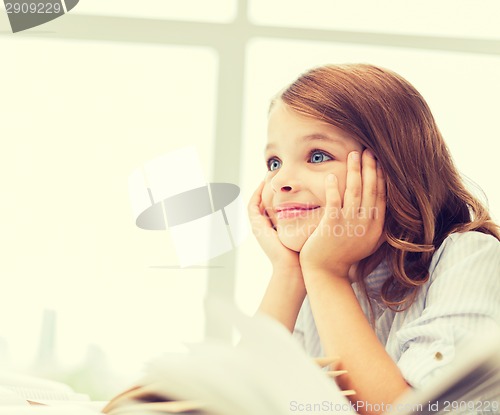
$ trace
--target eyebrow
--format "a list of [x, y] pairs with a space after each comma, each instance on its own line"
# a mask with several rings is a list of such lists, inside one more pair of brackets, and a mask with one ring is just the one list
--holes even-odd
[[[345, 147], [346, 143], [342, 140], [340, 139], [336, 139], [330, 136], [320, 133], [313, 133], [302, 137], [302, 139], [308, 142], [315, 141], [325, 141], [331, 143], [339, 144]], [[271, 143], [266, 146], [265, 151], [270, 150], [268, 149], [276, 148], [274, 144]]]

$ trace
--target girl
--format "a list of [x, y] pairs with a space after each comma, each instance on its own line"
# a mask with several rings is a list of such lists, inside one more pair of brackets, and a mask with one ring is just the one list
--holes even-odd
[[444, 366], [451, 362], [458, 344], [487, 330], [500, 330], [500, 232], [483, 205], [465, 188], [426, 102], [413, 86], [394, 72], [370, 65], [333, 65], [314, 69], [301, 76], [274, 99], [269, 112], [266, 158], [268, 173], [249, 203], [249, 213], [254, 233], [273, 265], [273, 273], [260, 308], [286, 326], [301, 342], [310, 355], [341, 356], [340, 368], [349, 372], [337, 378], [342, 389], [355, 389], [354, 399], [362, 413], [377, 413], [368, 408], [390, 404], [410, 387], [420, 388]]

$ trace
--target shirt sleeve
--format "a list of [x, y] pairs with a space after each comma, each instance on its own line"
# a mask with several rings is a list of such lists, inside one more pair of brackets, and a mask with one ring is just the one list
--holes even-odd
[[458, 344], [472, 340], [481, 341], [482, 333], [500, 330], [500, 242], [492, 236], [476, 232], [468, 232], [449, 236], [444, 242], [437, 262], [431, 266], [429, 283], [422, 287], [423, 291], [418, 296], [424, 296], [423, 310], [419, 316], [401, 328], [396, 335], [402, 352], [397, 363], [406, 381], [415, 388], [421, 388], [444, 367], [453, 361]]

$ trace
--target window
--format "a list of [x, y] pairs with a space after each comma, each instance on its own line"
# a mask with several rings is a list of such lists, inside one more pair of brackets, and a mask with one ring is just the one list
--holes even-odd
[[166, 232], [141, 230], [135, 226], [130, 207], [127, 180], [132, 170], [153, 158], [189, 143], [197, 147], [204, 170], [210, 178], [214, 132], [217, 56], [212, 49], [145, 45], [16, 39], [0, 37], [3, 64], [1, 71], [4, 84], [0, 106], [2, 117], [2, 140], [6, 145], [0, 155], [3, 194], [0, 245], [3, 253], [0, 268], [3, 284], [0, 305], [1, 337], [6, 339], [12, 364], [19, 365], [32, 361], [39, 341], [42, 309], [56, 310], [55, 358], [60, 366], [70, 367], [83, 359], [89, 344], [96, 344], [105, 352], [113, 369], [126, 371], [141, 368], [146, 356], [153, 356], [165, 350], [183, 350], [182, 342], [202, 339], [204, 329], [202, 303], [206, 287], [206, 269], [179, 270], [171, 240]]
[[500, 39], [500, 30], [497, 18], [500, 12], [500, 4], [495, 0], [424, 0], [418, 1], [380, 0], [376, 2], [368, 0], [352, 0], [348, 2], [340, 0], [312, 0], [307, 2], [283, 0], [250, 0], [249, 16], [252, 21], [257, 24], [270, 26], [291, 27], [358, 32], [362, 33], [401, 34], [420, 36], [436, 36], [479, 39]]
[[185, 0], [181, 2], [169, 0], [139, 0], [135, 1], [127, 0], [86, 0], [80, 2], [74, 10], [75, 14], [139, 18], [154, 19], [168, 19], [186, 21], [213, 22], [218, 22], [222, 23], [229, 22], [234, 18], [236, 11], [236, 0], [213, 0], [209, 2], [202, 0]]

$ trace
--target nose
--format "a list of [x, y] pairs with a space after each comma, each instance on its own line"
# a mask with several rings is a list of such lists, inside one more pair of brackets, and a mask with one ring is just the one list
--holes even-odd
[[271, 181], [271, 185], [274, 192], [295, 192], [299, 190], [301, 186], [299, 176], [295, 170], [291, 168], [287, 168], [281, 167], [275, 175]]

